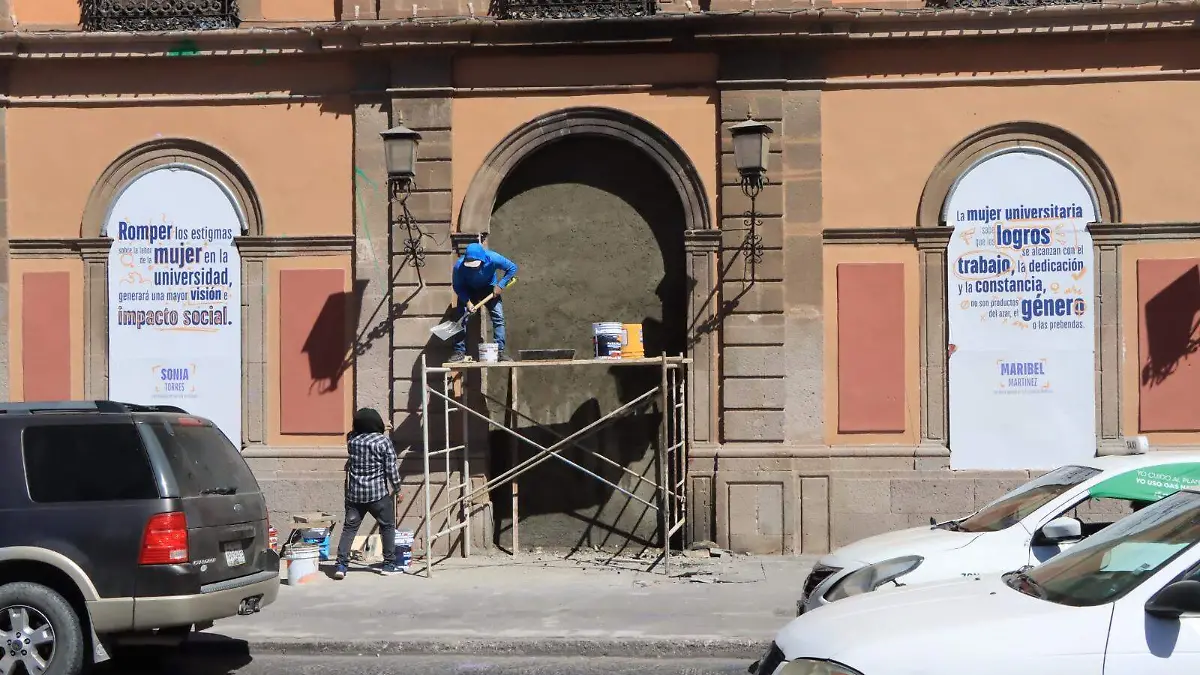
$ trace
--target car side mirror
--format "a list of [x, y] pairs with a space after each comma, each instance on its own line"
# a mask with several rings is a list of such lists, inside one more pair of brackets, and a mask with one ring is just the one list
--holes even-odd
[[1185, 580], [1170, 584], [1154, 595], [1145, 605], [1145, 611], [1150, 614], [1162, 618], [1177, 619], [1184, 615], [1200, 615], [1200, 581]]
[[1038, 543], [1055, 543], [1082, 538], [1082, 525], [1079, 520], [1069, 517], [1060, 517], [1051, 521], [1041, 528], [1037, 536]]

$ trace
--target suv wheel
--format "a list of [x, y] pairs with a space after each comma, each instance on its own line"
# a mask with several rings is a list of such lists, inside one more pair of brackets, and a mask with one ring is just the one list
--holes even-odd
[[73, 608], [60, 594], [49, 588], [38, 584], [19, 582], [0, 586], [0, 675], [76, 675], [82, 671], [84, 653], [82, 624]]

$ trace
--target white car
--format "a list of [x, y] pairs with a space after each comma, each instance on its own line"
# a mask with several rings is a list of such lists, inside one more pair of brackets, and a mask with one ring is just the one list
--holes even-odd
[[[819, 559], [804, 583], [803, 596], [797, 604], [798, 616], [835, 601], [881, 588], [952, 579], [968, 575], [1003, 572], [1043, 562], [1132, 511], [1183, 488], [1200, 486], [1200, 452], [1164, 452], [1098, 457], [1081, 464], [1061, 467], [1026, 483], [965, 518], [873, 536], [838, 549]], [[1127, 441], [1129, 452], [1145, 452], [1148, 445], [1142, 436]]]
[[754, 675], [1071, 675], [1195, 675], [1200, 672], [1200, 500], [1200, 492], [1185, 489], [1115, 523], [1052, 560], [1028, 570], [909, 587], [851, 598], [794, 619], [778, 633], [766, 655], [749, 668]]

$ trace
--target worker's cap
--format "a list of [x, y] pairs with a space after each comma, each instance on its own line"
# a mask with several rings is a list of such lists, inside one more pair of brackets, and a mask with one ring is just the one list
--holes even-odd
[[482, 260], [468, 259], [463, 262], [464, 267], [473, 268], [477, 268], [481, 266], [483, 261]]

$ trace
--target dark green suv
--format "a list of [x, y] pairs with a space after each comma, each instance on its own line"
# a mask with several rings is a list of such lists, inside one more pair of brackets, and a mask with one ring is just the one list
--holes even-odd
[[263, 494], [239, 451], [213, 423], [172, 407], [150, 407], [104, 401], [0, 404], [0, 650], [0, 675], [76, 675], [87, 661], [105, 661], [112, 647], [147, 638], [178, 639], [221, 618], [256, 612], [276, 599], [279, 587], [279, 557], [269, 546], [267, 509]]

